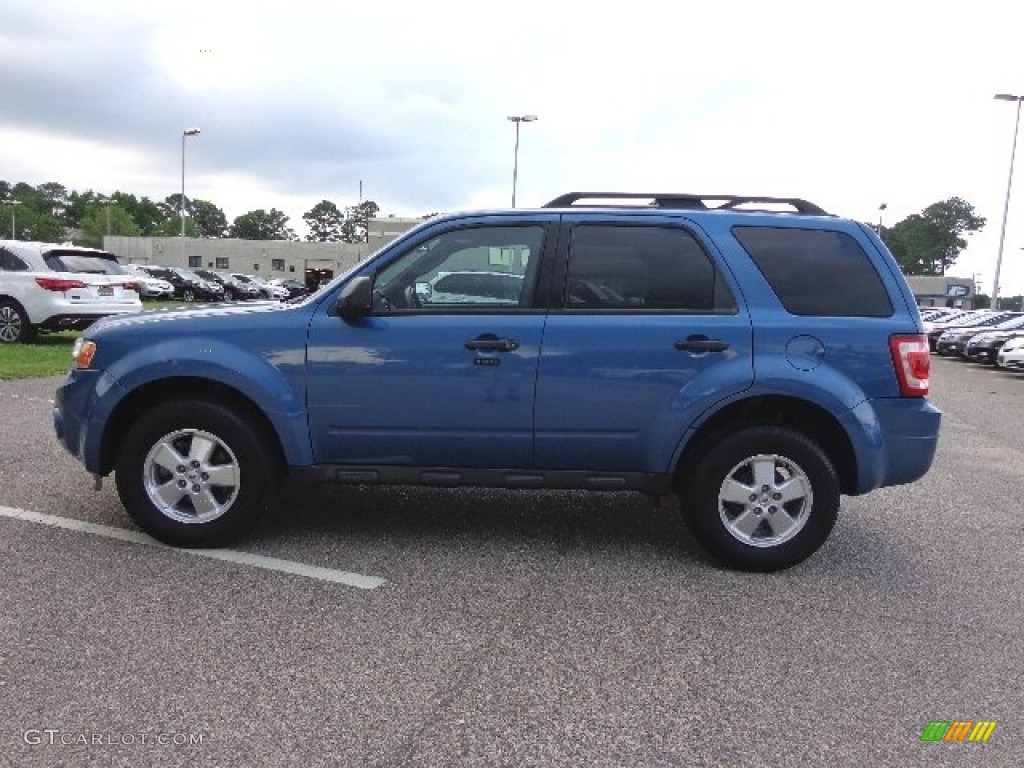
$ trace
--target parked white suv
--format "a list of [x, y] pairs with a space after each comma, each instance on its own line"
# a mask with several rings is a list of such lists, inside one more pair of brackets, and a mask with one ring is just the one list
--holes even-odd
[[0, 240], [0, 343], [30, 341], [38, 332], [81, 329], [106, 316], [142, 310], [136, 279], [125, 271], [112, 253], [94, 249], [47, 243]]

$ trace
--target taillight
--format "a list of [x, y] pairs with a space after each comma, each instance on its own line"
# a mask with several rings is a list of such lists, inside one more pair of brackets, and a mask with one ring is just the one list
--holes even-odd
[[137, 292], [137, 293], [141, 291], [141, 286], [139, 282], [127, 282], [122, 284], [123, 289], [127, 290], [131, 290]]
[[889, 341], [890, 351], [902, 395], [908, 397], [922, 397], [928, 395], [930, 376], [930, 355], [927, 337], [921, 333], [912, 335], [893, 335]]
[[46, 290], [58, 292], [65, 292], [72, 289], [79, 288], [86, 288], [87, 284], [79, 280], [56, 278], [36, 278], [35, 280], [39, 286]]

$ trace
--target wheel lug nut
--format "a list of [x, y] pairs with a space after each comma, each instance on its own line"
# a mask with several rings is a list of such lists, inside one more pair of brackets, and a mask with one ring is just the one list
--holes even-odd
[[783, 494], [779, 493], [774, 493], [772, 496], [773, 499], [777, 501], [781, 500]]
[[184, 465], [178, 465], [176, 468], [177, 474], [181, 474], [185, 473], [186, 469]]
[[755, 502], [758, 498], [756, 494], [752, 494], [748, 497], [750, 502]]
[[201, 489], [199, 485], [197, 484], [196, 484], [192, 486], [192, 489], [193, 493], [199, 493]]
[[763, 485], [762, 487], [762, 491], [767, 492], [770, 490], [770, 486], [768, 485]]
[[209, 477], [209, 475], [205, 472], [200, 475], [202, 481], [208, 481]]
[[180, 478], [177, 482], [178, 486], [182, 488], [185, 488], [187, 484], [185, 480]]
[[767, 511], [771, 514], [772, 514], [776, 513], [777, 509], [778, 508], [774, 506], [770, 506]]
[[[198, 468], [200, 466], [200, 462], [197, 460], [192, 460], [190, 465], [194, 468]], [[767, 491], [767, 486], [766, 489]]]

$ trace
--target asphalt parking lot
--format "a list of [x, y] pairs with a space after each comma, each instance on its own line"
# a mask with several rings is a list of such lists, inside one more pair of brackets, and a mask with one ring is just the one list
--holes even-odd
[[[774, 575], [728, 573], [704, 559], [678, 520], [676, 505], [633, 495], [338, 488], [287, 491], [275, 514], [239, 551], [221, 560], [141, 543], [127, 519], [108, 480], [101, 491], [53, 438], [49, 402], [58, 379], [0, 382], [0, 708], [3, 718], [0, 764], [16, 766], [601, 766], [1024, 765], [1024, 546], [1024, 377], [934, 357], [932, 398], [945, 412], [941, 446], [933, 470], [922, 482], [845, 500], [838, 524], [828, 544], [805, 565]], [[921, 742], [923, 730], [934, 720], [997, 721], [988, 742]]]

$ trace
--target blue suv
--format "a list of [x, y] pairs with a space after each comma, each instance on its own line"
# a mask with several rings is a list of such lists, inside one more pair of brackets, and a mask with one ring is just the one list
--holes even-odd
[[[107, 319], [92, 326], [75, 345], [72, 371], [57, 393], [54, 415], [57, 436], [97, 479], [113, 472], [124, 508], [141, 527], [165, 543], [190, 547], [225, 546], [255, 525], [285, 475], [338, 483], [634, 491], [660, 496], [675, 493], [694, 537], [720, 562], [737, 569], [771, 572], [807, 559], [828, 538], [842, 496], [917, 480], [930, 469], [937, 443], [941, 413], [928, 402], [930, 351], [912, 295], [895, 261], [869, 226], [831, 216], [805, 200], [693, 194], [570, 193], [541, 208], [463, 213], [432, 218], [298, 303], [174, 310]], [[507, 291], [483, 293], [472, 274], [491, 279], [507, 273]], [[461, 275], [441, 292], [438, 275]]]

